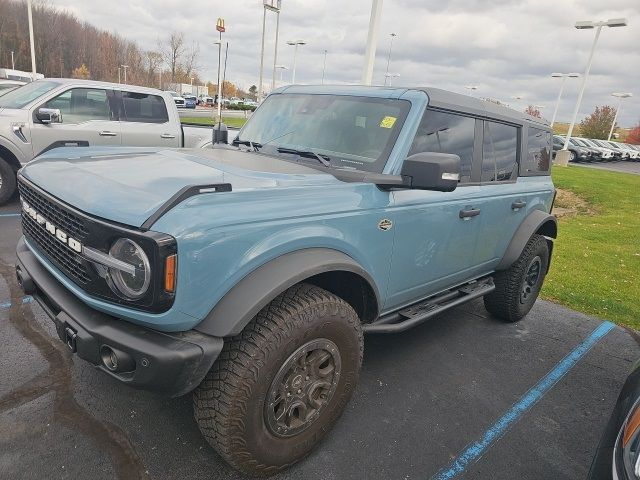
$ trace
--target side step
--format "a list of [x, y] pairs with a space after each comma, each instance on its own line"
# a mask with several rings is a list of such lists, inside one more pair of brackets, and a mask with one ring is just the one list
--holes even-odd
[[392, 333], [401, 332], [419, 324], [451, 308], [487, 294], [494, 290], [495, 286], [492, 277], [489, 277], [467, 284], [460, 288], [449, 290], [399, 311], [381, 317], [372, 323], [363, 325], [363, 333]]

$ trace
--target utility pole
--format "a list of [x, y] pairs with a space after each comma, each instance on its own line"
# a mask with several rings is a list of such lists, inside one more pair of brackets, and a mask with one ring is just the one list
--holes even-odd
[[377, 38], [382, 8], [383, 0], [372, 0], [371, 14], [368, 33], [365, 57], [365, 63], [362, 75], [361, 83], [365, 85], [371, 85], [372, 83], [377, 42]]

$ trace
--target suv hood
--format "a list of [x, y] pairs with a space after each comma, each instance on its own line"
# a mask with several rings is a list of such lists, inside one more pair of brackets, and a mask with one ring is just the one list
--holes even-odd
[[[139, 227], [169, 199], [186, 186], [231, 183], [233, 192], [245, 190], [285, 188], [339, 183], [335, 177], [308, 166], [282, 160], [256, 153], [224, 148], [176, 150], [121, 147], [87, 148], [70, 147], [52, 150], [32, 161], [21, 170], [21, 175], [42, 189], [66, 203], [88, 214], [135, 227]], [[234, 193], [208, 193], [207, 195], [226, 195]]]

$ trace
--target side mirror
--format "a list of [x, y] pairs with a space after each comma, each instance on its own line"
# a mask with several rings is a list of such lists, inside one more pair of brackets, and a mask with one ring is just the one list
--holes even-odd
[[37, 110], [35, 117], [43, 124], [58, 123], [62, 123], [62, 117], [61, 113], [59, 109], [41, 108]]
[[458, 155], [430, 152], [422, 152], [410, 156], [405, 159], [402, 166], [401, 175], [405, 180], [409, 188], [416, 189], [431, 190], [448, 192], [456, 189], [460, 176], [460, 159]]
[[212, 136], [212, 140], [213, 144], [221, 143], [228, 144], [228, 130], [226, 124], [220, 122], [215, 125], [213, 131]]

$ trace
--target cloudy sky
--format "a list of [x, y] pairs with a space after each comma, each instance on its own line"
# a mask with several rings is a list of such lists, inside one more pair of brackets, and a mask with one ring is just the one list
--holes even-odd
[[[401, 77], [392, 79], [394, 85], [431, 85], [467, 94], [466, 85], [477, 85], [476, 96], [496, 98], [522, 110], [528, 104], [543, 105], [543, 116], [551, 118], [561, 81], [550, 77], [551, 72], [584, 72], [595, 30], [578, 30], [572, 27], [575, 21], [627, 17], [630, 26], [619, 28], [603, 28], [578, 119], [593, 111], [595, 106], [613, 103], [611, 92], [630, 92], [635, 96], [625, 100], [618, 121], [623, 127], [640, 123], [640, 0], [384, 0], [373, 83], [383, 84], [391, 32], [396, 33], [389, 71]], [[51, 4], [72, 12], [79, 18], [138, 42], [143, 48], [153, 48], [172, 31], [183, 31], [190, 42], [198, 42], [200, 46], [199, 68], [206, 78], [214, 79], [217, 71], [217, 51], [213, 46], [216, 18], [224, 17], [227, 29], [222, 39], [229, 42], [227, 77], [244, 88], [258, 83], [263, 4], [258, 0], [112, 0], [100, 2], [81, 0], [50, 0]], [[282, 0], [278, 63], [292, 67], [293, 47], [286, 45], [287, 40], [301, 39], [307, 42], [298, 52], [296, 83], [319, 83], [322, 75], [323, 51], [328, 50], [325, 83], [358, 83], [361, 77], [371, 4], [370, 0]], [[569, 121], [581, 79], [568, 79], [557, 121]], [[270, 87], [276, 17], [272, 14], [267, 18], [265, 85]], [[284, 70], [283, 83], [290, 82], [291, 70]]]

